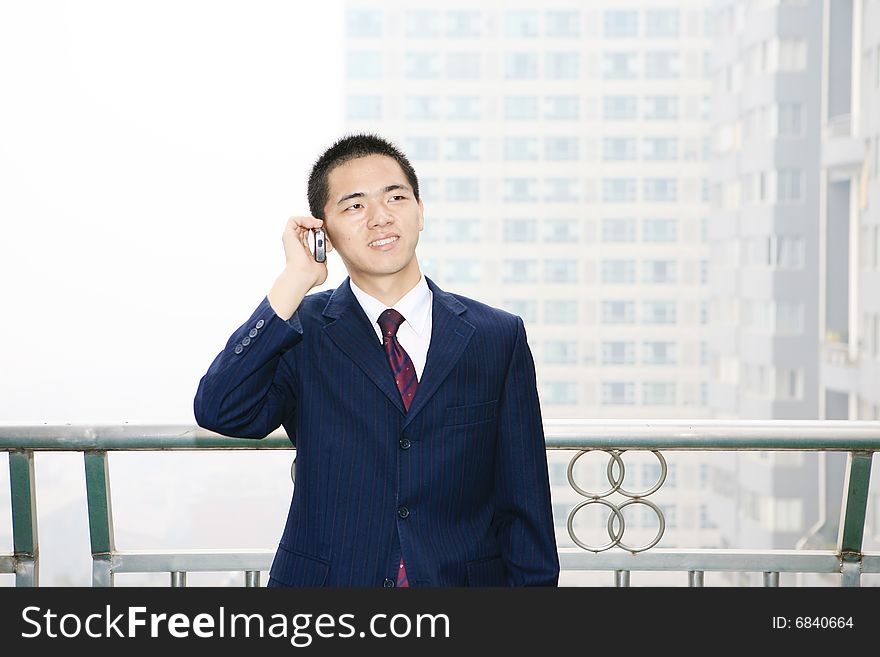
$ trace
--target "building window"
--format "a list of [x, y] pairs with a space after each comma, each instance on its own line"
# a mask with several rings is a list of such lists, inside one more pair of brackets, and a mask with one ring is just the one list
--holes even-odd
[[454, 283], [478, 283], [481, 279], [481, 261], [470, 259], [451, 259], [446, 261], [445, 266], [445, 280]]
[[577, 161], [579, 158], [577, 137], [545, 137], [545, 158], [549, 161]]
[[783, 400], [799, 400], [803, 398], [803, 369], [792, 369], [780, 368], [776, 370], [776, 398]]
[[545, 108], [544, 118], [558, 120], [579, 119], [579, 96], [548, 96], [544, 98]]
[[646, 36], [653, 37], [674, 38], [679, 36], [679, 12], [676, 10], [647, 10], [645, 16], [645, 28]]
[[781, 203], [798, 203], [803, 202], [803, 171], [799, 170], [780, 169], [777, 174], [777, 200]]
[[480, 107], [481, 99], [477, 96], [452, 96], [447, 98], [447, 111], [446, 118], [451, 119], [463, 120], [478, 119], [482, 116]]
[[778, 105], [777, 126], [777, 132], [780, 137], [801, 137], [804, 133], [804, 109], [802, 103], [782, 103]]
[[537, 202], [538, 198], [537, 193], [537, 179], [533, 178], [504, 178], [503, 183], [504, 195], [502, 200], [512, 202]]
[[673, 365], [677, 364], [677, 345], [675, 342], [663, 341], [647, 341], [642, 343], [642, 362], [647, 365]]
[[678, 96], [645, 96], [644, 101], [644, 118], [649, 121], [673, 121], [678, 119]]
[[439, 54], [434, 53], [416, 52], [409, 52], [404, 54], [404, 74], [407, 79], [431, 79], [440, 77], [440, 73], [441, 63]]
[[635, 401], [635, 383], [622, 381], [607, 381], [602, 383], [602, 405], [634, 405]]
[[578, 320], [578, 302], [575, 300], [566, 300], [548, 299], [544, 301], [544, 307], [545, 323], [550, 324], [567, 324], [565, 325], [577, 324]]
[[447, 190], [446, 199], [450, 201], [467, 202], [475, 202], [480, 200], [479, 179], [473, 178], [449, 178], [447, 181]]
[[446, 63], [446, 74], [448, 79], [476, 79], [481, 77], [481, 57], [480, 53], [469, 53], [456, 52], [447, 54]]
[[521, 218], [508, 218], [503, 221], [503, 237], [505, 242], [509, 242], [520, 243], [524, 242], [528, 243], [537, 241], [537, 222], [535, 219]]
[[642, 223], [642, 234], [644, 242], [653, 243], [673, 243], [677, 241], [677, 220], [663, 218], [661, 219], [645, 219]]
[[537, 37], [538, 33], [538, 11], [507, 11], [505, 14], [505, 33], [507, 37], [516, 38], [530, 38]]
[[455, 10], [446, 12], [446, 23], [447, 27], [446, 36], [451, 37], [459, 37], [471, 38], [481, 36], [481, 15], [479, 11], [467, 11]]
[[636, 139], [628, 137], [605, 137], [603, 140], [603, 159], [606, 161], [630, 161], [636, 159]]
[[548, 340], [544, 342], [544, 362], [547, 364], [577, 364], [577, 341], [552, 340]]
[[480, 160], [480, 139], [472, 137], [451, 137], [447, 139], [447, 160], [454, 161], [475, 161]]
[[632, 52], [615, 52], [611, 53], [605, 53], [603, 57], [603, 74], [605, 78], [612, 79], [629, 79], [637, 77], [637, 54]]
[[654, 324], [667, 325], [676, 324], [677, 320], [677, 310], [675, 301], [667, 301], [645, 300], [642, 306], [644, 324]]
[[675, 202], [677, 199], [677, 180], [673, 178], [647, 178], [643, 180], [643, 192], [645, 201], [664, 202]]
[[579, 59], [579, 52], [550, 52], [545, 54], [545, 74], [548, 79], [578, 79], [580, 74]]
[[429, 137], [411, 137], [406, 139], [406, 152], [411, 160], [416, 161], [436, 161], [439, 156], [438, 139]]
[[635, 120], [637, 113], [637, 96], [603, 96], [603, 118], [606, 120]]
[[505, 96], [504, 103], [504, 108], [505, 118], [511, 120], [532, 120], [537, 118], [537, 96]]
[[636, 199], [636, 178], [604, 178], [602, 182], [603, 186], [603, 201], [610, 202], [634, 202]]
[[447, 223], [447, 242], [462, 242], [479, 243], [481, 240], [481, 222], [477, 219], [450, 219]]
[[577, 404], [577, 382], [571, 381], [545, 381], [542, 387], [541, 402], [550, 405], [573, 405]]
[[538, 262], [534, 259], [509, 259], [502, 262], [502, 280], [506, 283], [537, 283], [537, 278]]
[[439, 37], [440, 33], [441, 19], [439, 11], [416, 10], [404, 12], [404, 33], [407, 38], [414, 38]]
[[634, 364], [634, 343], [623, 341], [603, 341], [602, 346], [602, 365], [630, 365]]
[[602, 220], [602, 241], [612, 243], [631, 243], [636, 241], [636, 223], [635, 219], [614, 218], [606, 218]]
[[602, 324], [633, 324], [635, 320], [635, 304], [633, 301], [619, 300], [604, 300], [602, 303]]
[[348, 95], [346, 101], [346, 119], [380, 119], [382, 115], [382, 100], [381, 96], [376, 96]]
[[506, 137], [504, 141], [504, 158], [508, 161], [536, 161], [538, 158], [538, 139], [534, 137]]
[[563, 260], [555, 259], [545, 261], [544, 274], [545, 282], [552, 283], [576, 283], [578, 278], [577, 273], [578, 260]]
[[538, 57], [536, 53], [513, 52], [505, 54], [505, 77], [508, 79], [533, 79], [537, 78], [538, 64]]
[[580, 11], [570, 11], [560, 10], [558, 11], [547, 11], [545, 14], [545, 32], [548, 37], [578, 37], [580, 34], [579, 26], [580, 22]]
[[634, 37], [638, 36], [638, 11], [633, 11], [607, 10], [603, 12], [604, 36], [613, 38], [626, 37]]
[[603, 259], [601, 265], [601, 274], [603, 283], [612, 284], [630, 284], [635, 283], [635, 261], [631, 259]]
[[350, 38], [378, 38], [382, 36], [382, 28], [383, 16], [381, 11], [349, 9], [346, 13], [346, 36]]
[[643, 158], [647, 161], [672, 161], [678, 159], [678, 140], [674, 137], [649, 137], [643, 139]]
[[547, 219], [544, 223], [544, 240], [547, 242], [568, 244], [580, 242], [580, 222], [576, 219]]
[[575, 202], [579, 200], [579, 194], [580, 178], [546, 178], [544, 181], [544, 201], [549, 202]]
[[676, 282], [677, 263], [672, 260], [647, 260], [642, 263], [642, 270], [643, 274], [642, 278], [644, 283], [653, 284], [670, 284]]
[[645, 54], [645, 77], [655, 79], [669, 79], [678, 78], [680, 74], [680, 62], [678, 52], [649, 52]]
[[436, 97], [428, 96], [407, 96], [404, 101], [405, 109], [405, 115], [407, 119], [440, 119], [439, 103], [440, 99]]
[[807, 49], [806, 40], [802, 38], [794, 39], [779, 39], [778, 44], [778, 71], [802, 71], [806, 70], [807, 58]]
[[662, 405], [667, 406], [676, 404], [676, 384], [673, 382], [644, 382], [642, 385], [642, 405]]

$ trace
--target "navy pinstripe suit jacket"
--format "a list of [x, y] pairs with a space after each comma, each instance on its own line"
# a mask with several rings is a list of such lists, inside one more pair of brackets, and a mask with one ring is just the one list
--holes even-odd
[[433, 326], [427, 361], [408, 414], [405, 410], [385, 352], [346, 279], [338, 288], [307, 295], [289, 321], [278, 318], [265, 297], [247, 321], [236, 330], [200, 381], [193, 405], [198, 425], [230, 437], [263, 438], [282, 424], [297, 449], [296, 484], [286, 524], [270, 573], [269, 586], [383, 586], [386, 579], [395, 580], [402, 549], [410, 586], [452, 586], [557, 585], [559, 568], [551, 506], [545, 443], [533, 361], [520, 317], [441, 289], [428, 278], [433, 295]]

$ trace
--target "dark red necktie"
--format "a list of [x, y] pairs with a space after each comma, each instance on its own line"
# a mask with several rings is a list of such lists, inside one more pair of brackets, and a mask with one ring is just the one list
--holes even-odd
[[[405, 407], [408, 411], [417, 388], [418, 382], [414, 366], [409, 356], [399, 343], [397, 336], [398, 329], [405, 319], [399, 312], [393, 309], [386, 309], [377, 320], [382, 332], [383, 343], [394, 377]], [[397, 587], [408, 587], [408, 580], [402, 556], [401, 558], [397, 580]]]

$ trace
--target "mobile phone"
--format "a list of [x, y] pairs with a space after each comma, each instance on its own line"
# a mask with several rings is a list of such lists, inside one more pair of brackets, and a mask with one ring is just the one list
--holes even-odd
[[314, 234], [314, 257], [317, 262], [325, 262], [326, 258], [325, 238], [325, 234], [323, 229], [318, 228], [313, 230]]

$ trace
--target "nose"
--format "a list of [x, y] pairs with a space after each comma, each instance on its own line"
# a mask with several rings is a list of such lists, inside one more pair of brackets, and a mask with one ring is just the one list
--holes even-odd
[[385, 225], [393, 220], [390, 213], [388, 211], [383, 205], [380, 204], [373, 207], [376, 208], [371, 214], [368, 220], [368, 228], [377, 227]]

